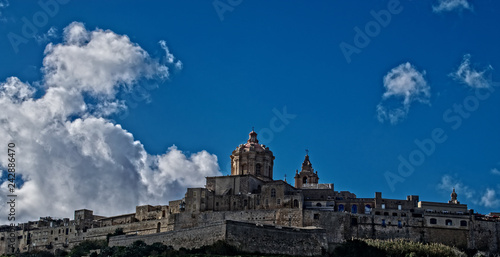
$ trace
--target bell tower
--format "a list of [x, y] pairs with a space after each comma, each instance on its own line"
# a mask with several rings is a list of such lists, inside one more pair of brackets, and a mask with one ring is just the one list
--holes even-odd
[[231, 159], [231, 175], [245, 175], [250, 174], [266, 181], [273, 181], [273, 167], [275, 158], [269, 148], [262, 144], [258, 144], [257, 134], [253, 129], [249, 134], [249, 138], [246, 144], [241, 144], [232, 152]]
[[309, 158], [308, 152], [306, 149], [306, 155], [300, 172], [296, 171], [295, 180], [295, 187], [298, 188], [302, 188], [304, 185], [309, 184], [317, 184], [319, 180], [318, 176], [317, 171], [315, 173]]

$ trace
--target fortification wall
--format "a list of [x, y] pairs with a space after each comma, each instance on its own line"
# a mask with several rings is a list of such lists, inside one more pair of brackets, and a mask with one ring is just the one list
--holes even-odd
[[478, 220], [474, 220], [470, 222], [471, 229], [469, 235], [469, 248], [476, 248], [480, 250], [494, 252], [500, 252], [500, 224], [499, 222]]
[[236, 247], [241, 250], [248, 252], [257, 252], [265, 254], [278, 254], [315, 256], [320, 255], [328, 249], [326, 234], [324, 229], [302, 229], [286, 227], [265, 225], [258, 225], [249, 223], [235, 222], [226, 222], [226, 242]]
[[199, 227], [159, 233], [147, 235], [127, 235], [110, 237], [109, 246], [127, 246], [138, 240], [141, 240], [148, 244], [160, 242], [166, 245], [171, 245], [176, 249], [185, 248], [190, 249], [213, 244], [219, 240], [223, 240], [241, 250], [249, 252], [257, 252], [271, 254], [308, 255], [308, 256], [319, 255], [328, 248], [326, 236], [324, 229], [302, 229], [240, 222], [230, 221], [225, 221]]
[[109, 246], [127, 246], [138, 240], [142, 240], [147, 244], [152, 244], [158, 242], [174, 247], [174, 249], [179, 249], [183, 247], [187, 249], [197, 248], [206, 245], [210, 245], [219, 240], [225, 240], [226, 226], [224, 222], [219, 222], [199, 227], [159, 233], [147, 235], [127, 235], [110, 237]]

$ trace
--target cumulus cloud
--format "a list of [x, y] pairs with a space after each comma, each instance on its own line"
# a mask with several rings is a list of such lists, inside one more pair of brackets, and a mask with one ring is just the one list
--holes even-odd
[[496, 207], [500, 206], [500, 200], [498, 199], [497, 198], [497, 194], [495, 190], [493, 189], [487, 188], [486, 191], [481, 198], [480, 204], [486, 207]]
[[407, 116], [411, 105], [414, 102], [429, 103], [430, 93], [430, 88], [425, 79], [424, 78], [425, 72], [419, 72], [414, 66], [407, 62], [392, 69], [383, 79], [385, 91], [380, 102], [377, 106], [377, 117], [380, 122], [388, 121], [392, 124], [396, 124]]
[[498, 168], [493, 168], [492, 170], [491, 168], [491, 172], [490, 170], [491, 174], [497, 175], [500, 175], [500, 170], [496, 169]]
[[485, 78], [485, 74], [493, 69], [492, 66], [488, 66], [488, 67], [480, 71], [475, 70], [471, 65], [470, 58], [471, 58], [470, 54], [465, 54], [462, 61], [456, 72], [451, 73], [450, 76], [456, 80], [472, 88], [488, 88], [491, 86], [489, 81]]
[[[16, 221], [32, 220], [42, 216], [72, 217], [74, 210], [83, 208], [92, 209], [98, 214], [113, 215], [132, 212], [137, 204], [167, 204], [169, 200], [183, 198], [185, 187], [200, 187], [204, 185], [206, 176], [221, 175], [216, 156], [205, 151], [187, 155], [173, 145], [164, 154], [156, 155], [147, 153], [142, 144], [130, 133], [107, 117], [126, 107], [124, 101], [116, 96], [118, 92], [139, 87], [143, 80], [163, 80], [169, 78], [169, 67], [175, 68], [176, 63], [163, 62], [149, 56], [147, 52], [124, 35], [119, 35], [111, 31], [98, 29], [89, 32], [82, 23], [74, 22], [64, 29], [63, 42], [59, 44], [49, 44], [46, 48], [42, 68], [44, 76], [38, 94], [32, 85], [13, 76], [0, 83], [0, 144], [5, 146], [10, 142], [15, 142], [17, 175], [22, 177], [24, 184], [17, 190], [18, 200]], [[1, 157], [0, 162], [2, 192], [7, 189], [9, 183], [5, 179], [7, 159]], [[1, 194], [0, 201], [6, 201], [6, 195]], [[8, 223], [4, 217], [0, 217], [0, 223]]]
[[159, 63], [151, 58], [148, 53], [138, 45], [134, 43], [125, 35], [119, 35], [107, 30], [98, 29], [93, 31], [87, 31], [82, 23], [74, 22], [64, 29], [64, 43], [55, 45], [49, 43], [45, 50], [45, 57], [43, 61], [45, 77], [45, 82], [50, 88], [55, 86], [83, 91], [96, 95], [110, 97], [114, 97], [118, 88], [123, 87], [130, 88], [142, 79], [166, 79], [169, 74], [168, 67]]
[[438, 5], [436, 5], [432, 7], [434, 12], [438, 13], [442, 12], [446, 12], [455, 11], [453, 10], [461, 11], [465, 9], [471, 10], [473, 9], [472, 5], [467, 1], [469, 0], [438, 0]]

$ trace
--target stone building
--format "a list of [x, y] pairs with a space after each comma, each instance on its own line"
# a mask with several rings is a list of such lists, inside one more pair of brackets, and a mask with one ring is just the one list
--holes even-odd
[[287, 181], [273, 179], [274, 155], [268, 147], [259, 143], [256, 132], [252, 131], [246, 144], [239, 145], [231, 154], [231, 176], [207, 177], [205, 188], [188, 188], [183, 198], [158, 206], [145, 205], [136, 207], [136, 212], [110, 217], [94, 215], [92, 210], [76, 210], [73, 220], [47, 217], [21, 224], [13, 229], [8, 226], [0, 226], [0, 254], [15, 251], [25, 252], [35, 249], [51, 250], [68, 249], [84, 240], [104, 239], [118, 229], [124, 230], [125, 236], [111, 236], [109, 245], [127, 245], [136, 240], [143, 240], [148, 243], [161, 242], [177, 247], [193, 248], [213, 243], [218, 240], [223, 240], [246, 251], [278, 254], [303, 255], [318, 255], [325, 251], [330, 251], [338, 244], [353, 238], [401, 239], [423, 242], [437, 242], [462, 248], [486, 250], [492, 253], [498, 253], [500, 240], [500, 222], [498, 213], [483, 215], [475, 213], [459, 202], [457, 194], [453, 188], [450, 200], [446, 203], [421, 201], [417, 195], [410, 195], [403, 199], [384, 199], [381, 192], [375, 192], [374, 197], [360, 198], [348, 191], [334, 191], [334, 184], [320, 184], [318, 172], [314, 170], [308, 154], [306, 154], [300, 171], [296, 171], [293, 187]]

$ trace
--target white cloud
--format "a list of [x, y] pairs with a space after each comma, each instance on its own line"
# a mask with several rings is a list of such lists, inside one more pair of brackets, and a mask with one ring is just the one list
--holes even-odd
[[42, 36], [36, 35], [35, 36], [35, 40], [40, 44], [45, 43], [53, 39], [53, 38], [57, 38], [58, 34], [58, 32], [57, 28], [53, 27], [51, 27], [46, 33], [41, 35]]
[[[425, 72], [419, 72], [414, 66], [407, 62], [392, 69], [383, 79], [384, 83], [385, 93], [383, 94], [381, 102], [377, 106], [377, 117], [380, 122], [387, 120], [391, 122], [391, 124], [396, 124], [407, 116], [412, 102], [428, 103], [430, 96], [430, 88], [424, 78]], [[390, 107], [390, 101], [395, 103]]]
[[[204, 151], [187, 155], [173, 146], [165, 154], [155, 155], [147, 153], [142, 144], [130, 133], [105, 117], [126, 107], [124, 101], [115, 96], [122, 86], [132, 90], [143, 80], [156, 79], [161, 81], [169, 76], [168, 68], [176, 63], [163, 64], [150, 57], [148, 53], [128, 38], [108, 30], [87, 31], [82, 23], [71, 23], [64, 31], [64, 41], [60, 44], [48, 44], [43, 62], [44, 76], [41, 95], [35, 99], [33, 86], [12, 76], [0, 85], [0, 146], [13, 141], [16, 145], [17, 174], [23, 177], [24, 185], [17, 190], [19, 206], [17, 210], [16, 221], [32, 220], [42, 216], [72, 217], [74, 210], [84, 208], [93, 209], [97, 214], [112, 215], [132, 212], [137, 204], [167, 204], [169, 200], [183, 198], [185, 187], [200, 187], [204, 185], [206, 176], [220, 175], [216, 156]], [[0, 158], [0, 168], [3, 176], [7, 164], [5, 158]], [[4, 217], [0, 217], [0, 224], [8, 222]], [[0, 187], [6, 189], [8, 182], [4, 181]], [[6, 195], [1, 194], [0, 201], [5, 201]], [[87, 98], [89, 94], [93, 96], [90, 102]]]
[[445, 175], [441, 178], [441, 182], [438, 185], [438, 189], [442, 190], [443, 191], [451, 193], [454, 187], [458, 197], [459, 202], [461, 196], [465, 196], [465, 198], [472, 201], [475, 195], [475, 191], [471, 189], [458, 180], [449, 175]]
[[438, 0], [438, 5], [432, 7], [434, 12], [438, 13], [441, 12], [447, 11], [447, 12], [456, 10], [460, 11], [465, 9], [472, 10], [473, 8], [471, 4], [466, 0]]
[[130, 88], [142, 79], [164, 79], [169, 76], [168, 67], [153, 60], [146, 51], [136, 44], [131, 42], [127, 36], [115, 34], [111, 31], [98, 29], [91, 31], [87, 31], [82, 23], [74, 22], [64, 29], [64, 43], [55, 45], [49, 43], [44, 51], [46, 55], [43, 61], [46, 84], [50, 87], [64, 87], [106, 97], [113, 97], [120, 87]]
[[493, 69], [491, 66], [489, 66], [480, 72], [476, 70], [471, 67], [470, 58], [470, 54], [466, 54], [463, 58], [462, 62], [456, 72], [451, 73], [450, 76], [456, 80], [470, 87], [475, 88], [486, 88], [490, 87], [490, 83], [488, 81], [485, 77], [485, 73]]
[[181, 70], [183, 67], [183, 65], [181, 61], [179, 60], [175, 61], [175, 57], [170, 53], [169, 49], [166, 44], [167, 43], [163, 40], [160, 40], [159, 43], [162, 48], [166, 53], [166, 59], [167, 63], [171, 64], [175, 64], [176, 69]]
[[500, 201], [498, 198], [497, 200], [496, 191], [493, 189], [487, 188], [486, 191], [481, 198], [480, 204], [486, 207], [490, 207], [491, 208], [500, 206]]
[[10, 77], [8, 78], [7, 78], [6, 82], [0, 84], [0, 98], [10, 99], [12, 101], [16, 102], [23, 101], [28, 98], [32, 97], [32, 96], [35, 91], [29, 84], [26, 84], [22, 82], [16, 77]]
[[9, 1], [7, 0], [0, 0], [0, 16], [1, 18], [2, 14], [1, 10], [9, 6]]
[[492, 170], [491, 168], [491, 172], [490, 170], [491, 174], [497, 175], [500, 175], [500, 170], [496, 169], [498, 168], [493, 168]]

